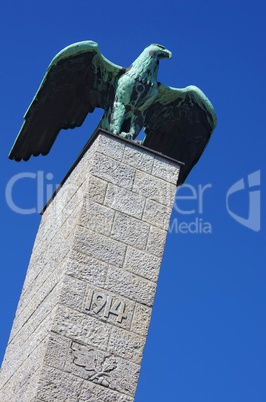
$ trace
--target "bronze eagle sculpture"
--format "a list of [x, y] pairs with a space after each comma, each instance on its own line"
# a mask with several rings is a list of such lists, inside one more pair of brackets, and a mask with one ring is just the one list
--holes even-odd
[[96, 42], [92, 41], [84, 41], [70, 45], [57, 54], [51, 62], [37, 92], [24, 117], [24, 122], [8, 157], [17, 161], [29, 159], [31, 155], [35, 156], [48, 154], [60, 130], [72, 128], [82, 125], [88, 113], [92, 113], [96, 107], [104, 109], [104, 113], [98, 127], [133, 141], [144, 126], [146, 136], [142, 144], [176, 160], [183, 162], [177, 184], [182, 184], [192, 168], [198, 161], [216, 125], [216, 115], [211, 103], [201, 90], [195, 86], [191, 86], [181, 89], [169, 87], [157, 81], [157, 77], [160, 59], [172, 57], [171, 52], [161, 45], [155, 44], [148, 45], [130, 67], [126, 68], [113, 64], [102, 55]]

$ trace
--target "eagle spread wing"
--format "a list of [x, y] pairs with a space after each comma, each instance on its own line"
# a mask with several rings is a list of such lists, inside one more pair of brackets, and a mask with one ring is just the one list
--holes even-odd
[[177, 185], [181, 185], [185, 180], [188, 174], [199, 159], [207, 144], [216, 125], [216, 115], [211, 103], [201, 90], [195, 86], [189, 86], [183, 89], [172, 88], [161, 84], [158, 87], [158, 97], [148, 109], [145, 118], [144, 124], [146, 137], [143, 143], [146, 147], [156, 150], [163, 154], [185, 163], [181, 167]]
[[89, 112], [93, 112], [95, 107], [100, 107], [106, 110], [113, 102], [115, 92], [116, 82], [125, 69], [108, 61], [101, 53], [96, 42], [90, 41], [84, 41], [69, 46], [57, 54], [50, 64], [39, 88], [24, 117], [24, 122], [8, 157], [17, 161], [29, 159], [31, 155], [48, 154], [60, 130], [80, 126]]
[[171, 52], [162, 46], [157, 44], [148, 45], [130, 67], [126, 69], [112, 63], [102, 56], [97, 44], [92, 41], [84, 41], [69, 46], [56, 55], [50, 64], [39, 89], [25, 115], [22, 127], [9, 154], [9, 158], [17, 161], [29, 159], [31, 155], [46, 155], [50, 150], [60, 130], [80, 126], [89, 112], [93, 112], [95, 107], [103, 108], [105, 112], [98, 127], [102, 128], [129, 139], [134, 139], [144, 125], [146, 136], [143, 145], [184, 163], [181, 168], [177, 184], [182, 184], [190, 171], [197, 162], [207, 144], [216, 124], [216, 115], [210, 102], [200, 89], [194, 86], [190, 86], [183, 89], [176, 89], [157, 83], [157, 77], [160, 59], [171, 58]]

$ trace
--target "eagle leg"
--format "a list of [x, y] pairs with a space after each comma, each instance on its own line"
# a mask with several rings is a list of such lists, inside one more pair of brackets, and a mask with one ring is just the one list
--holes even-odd
[[143, 123], [144, 119], [142, 113], [139, 111], [135, 111], [135, 113], [134, 114], [130, 113], [130, 116], [125, 118], [122, 125], [121, 129], [121, 133], [119, 135], [126, 139], [133, 140], [137, 137], [143, 126]]
[[134, 140], [137, 137], [141, 130], [142, 129], [144, 120], [143, 115], [140, 111], [135, 111], [131, 118], [129, 134], [132, 138], [130, 139]]
[[120, 102], [114, 102], [113, 108], [112, 109], [110, 125], [110, 131], [115, 134], [118, 135], [121, 133], [122, 124], [123, 124], [125, 116], [126, 110], [125, 105]]

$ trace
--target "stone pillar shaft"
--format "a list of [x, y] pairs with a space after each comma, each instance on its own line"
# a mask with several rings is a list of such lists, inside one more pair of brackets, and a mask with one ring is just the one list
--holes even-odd
[[105, 132], [99, 131], [82, 157], [44, 212], [35, 243], [0, 375], [0, 400], [4, 402], [58, 401], [133, 402], [135, 394], [165, 242], [170, 217], [175, 196], [179, 167], [177, 163], [135, 144]]

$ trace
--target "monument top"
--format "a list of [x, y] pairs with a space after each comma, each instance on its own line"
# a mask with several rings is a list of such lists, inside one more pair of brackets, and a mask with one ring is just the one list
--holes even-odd
[[134, 140], [143, 127], [147, 135], [142, 144], [174, 159], [184, 161], [185, 167], [181, 170], [178, 180], [178, 185], [182, 184], [193, 167], [197, 162], [206, 146], [216, 125], [216, 115], [211, 103], [201, 90], [195, 86], [191, 86], [181, 89], [169, 87], [157, 82], [157, 77], [159, 66], [159, 61], [164, 58], [171, 58], [171, 52], [161, 45], [153, 44], [147, 46], [135, 61], [127, 68], [119, 66], [109, 61], [102, 55], [96, 42], [90, 41], [85, 41], [70, 45], [57, 54], [50, 64], [38, 90], [25, 115], [25, 120], [8, 157], [17, 161], [28, 160], [31, 156], [44, 155], [48, 154], [60, 130], [81, 126], [88, 113], [92, 112], [97, 107], [104, 108], [104, 113], [98, 127], [130, 140]]
[[[88, 150], [100, 134], [104, 134], [110, 137], [117, 138], [115, 134], [102, 129], [96, 129], [87, 142], [80, 153], [77, 158], [68, 171], [55, 191], [45, 205], [40, 213], [42, 215], [53, 200], [68, 178], [74, 170]], [[124, 142], [133, 146], [150, 154], [153, 154], [163, 158], [167, 161], [171, 162], [178, 165], [181, 169], [186, 166], [182, 161], [178, 161], [155, 150], [147, 147], [143, 145], [138, 142], [129, 140], [120, 136], [119, 135], [119, 139]], [[178, 182], [178, 177], [177, 180]]]

